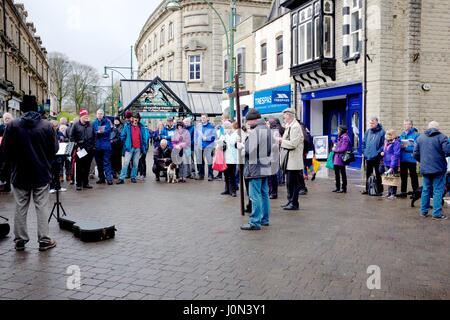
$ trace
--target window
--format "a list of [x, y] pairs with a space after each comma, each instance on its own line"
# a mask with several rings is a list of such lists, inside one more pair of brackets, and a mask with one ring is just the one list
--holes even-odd
[[298, 65], [298, 27], [297, 29], [298, 21], [298, 16], [297, 14], [293, 14], [292, 20], [293, 30], [292, 36], [294, 49], [293, 52], [293, 65]]
[[160, 46], [163, 46], [165, 42], [165, 30], [164, 25], [161, 29], [160, 34]]
[[156, 52], [157, 50], [158, 45], [157, 44], [157, 35], [155, 32], [154, 39], [154, 47], [153, 51]]
[[359, 149], [360, 145], [359, 136], [360, 135], [359, 130], [360, 117], [358, 112], [354, 112], [352, 116], [352, 124], [353, 142], [353, 148], [355, 149]]
[[277, 69], [282, 69], [283, 67], [283, 36], [281, 35], [276, 38], [276, 54], [277, 60], [276, 58], [277, 64]]
[[174, 29], [173, 22], [171, 22], [169, 23], [168, 32], [168, 39], [169, 41], [174, 39]]
[[164, 65], [161, 63], [159, 67], [160, 71], [159, 69], [159, 77], [162, 79], [164, 79]]
[[193, 56], [189, 56], [189, 80], [201, 80], [201, 59], [200, 55], [191, 55]]
[[322, 1], [311, 1], [292, 14], [292, 24], [293, 28], [292, 32], [293, 58], [292, 66], [304, 64], [314, 60], [325, 58], [334, 58], [334, 8], [334, 4], [332, 0], [324, 0]]
[[360, 51], [360, 39], [361, 27], [360, 23], [361, 19], [361, 11], [357, 0], [353, 0], [352, 2], [351, 15], [350, 38], [351, 36], [350, 54], [352, 57], [359, 53]]
[[267, 45], [268, 44], [264, 43], [262, 44], [261, 45], [261, 74], [266, 74], [267, 70]]
[[307, 7], [307, 8], [300, 11], [299, 37], [299, 41], [298, 45], [299, 49], [299, 59], [298, 63], [301, 64], [312, 60], [312, 54], [313, 46], [312, 48], [313, 41], [312, 37], [313, 33], [312, 22], [312, 6]]
[[324, 46], [323, 49], [324, 53], [324, 57], [329, 58], [333, 58], [334, 54], [334, 41], [333, 36], [334, 38], [333, 25], [333, 17], [331, 16], [325, 16], [324, 19], [324, 27], [323, 31], [324, 33], [323, 38], [323, 42]]
[[152, 54], [152, 48], [151, 50], [152, 46], [151, 41], [150, 39], [148, 42], [148, 56], [150, 57]]

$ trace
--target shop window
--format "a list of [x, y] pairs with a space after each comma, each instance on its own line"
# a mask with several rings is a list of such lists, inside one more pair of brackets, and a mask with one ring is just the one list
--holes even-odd
[[336, 135], [338, 134], [338, 116], [335, 114], [334, 114], [331, 119], [330, 127], [331, 131], [331, 134]]

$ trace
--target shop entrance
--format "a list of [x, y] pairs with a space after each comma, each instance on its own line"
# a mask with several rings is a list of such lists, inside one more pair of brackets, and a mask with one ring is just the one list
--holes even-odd
[[337, 142], [338, 136], [338, 127], [341, 125], [346, 125], [346, 107], [347, 103], [346, 99], [341, 99], [337, 100], [331, 100], [323, 101], [323, 118], [324, 122], [323, 126], [324, 130], [324, 135], [328, 135], [329, 139], [330, 149], [333, 143]]

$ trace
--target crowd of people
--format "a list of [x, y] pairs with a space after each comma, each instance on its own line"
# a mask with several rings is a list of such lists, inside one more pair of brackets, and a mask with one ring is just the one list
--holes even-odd
[[[239, 170], [243, 169], [244, 185], [249, 199], [246, 210], [250, 215], [248, 223], [241, 226], [241, 230], [260, 230], [262, 226], [269, 226], [271, 199], [277, 199], [279, 186], [285, 184], [287, 189], [287, 202], [281, 208], [287, 211], [296, 211], [300, 209], [299, 196], [309, 193], [304, 179], [315, 180], [317, 169], [312, 136], [304, 124], [297, 120], [295, 110], [291, 108], [282, 111], [284, 126], [278, 118], [264, 119], [257, 109], [250, 109], [246, 116], [244, 125], [233, 122], [225, 112], [218, 125], [213, 124], [206, 114], [201, 115], [200, 123], [195, 123], [189, 118], [177, 121], [173, 118], [168, 118], [165, 124], [161, 120], [154, 131], [146, 126], [138, 113], [125, 112], [124, 119], [106, 117], [103, 110], [97, 110], [95, 119], [91, 122], [88, 110], [80, 109], [79, 118], [70, 123], [62, 117], [59, 121], [47, 121], [38, 113], [35, 97], [26, 96], [21, 106], [22, 116], [14, 120], [10, 114], [3, 114], [3, 124], [0, 128], [0, 182], [5, 192], [13, 191], [16, 202], [15, 231], [16, 250], [23, 250], [29, 239], [26, 227], [26, 215], [32, 194], [38, 217], [38, 237], [41, 251], [45, 251], [54, 247], [57, 243], [49, 237], [46, 208], [49, 193], [68, 190], [60, 185], [65, 180], [79, 191], [92, 189], [89, 180], [97, 167], [98, 184], [123, 185], [128, 178], [132, 184], [140, 180], [145, 181], [147, 174], [147, 155], [149, 151], [153, 157], [152, 171], [157, 183], [169, 179], [171, 169], [175, 171], [175, 182], [185, 183], [190, 179], [214, 181], [224, 180], [224, 191], [220, 194], [236, 197], [239, 186]], [[407, 177], [411, 178], [412, 192], [419, 191], [418, 164], [423, 177], [421, 215], [426, 218], [430, 209], [430, 197], [434, 198], [432, 219], [440, 220], [447, 219], [442, 213], [442, 202], [450, 168], [445, 159], [450, 156], [450, 139], [439, 131], [439, 123], [432, 121], [423, 134], [419, 134], [411, 120], [404, 120], [404, 130], [399, 136], [394, 129], [385, 130], [375, 116], [369, 119], [369, 128], [365, 134], [362, 148], [366, 166], [366, 190], [362, 193], [378, 196], [383, 195], [383, 177], [399, 175], [401, 192], [397, 194], [397, 186], [389, 185], [386, 197], [390, 199], [407, 197]], [[333, 192], [344, 194], [348, 192], [346, 167], [352, 162], [353, 146], [346, 126], [340, 125], [338, 131], [338, 138], [333, 145], [330, 161], [334, 170], [336, 186]], [[70, 155], [56, 155], [59, 148], [58, 143], [74, 143], [74, 149]]]

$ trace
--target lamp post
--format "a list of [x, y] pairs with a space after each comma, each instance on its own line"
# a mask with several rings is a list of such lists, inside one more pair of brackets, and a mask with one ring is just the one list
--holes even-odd
[[125, 79], [127, 78], [119, 71], [116, 69], [127, 69], [131, 70], [132, 75], [133, 73], [132, 67], [117, 67], [105, 66], [104, 69], [103, 79], [107, 79], [110, 77], [107, 72], [109, 69], [111, 72], [111, 77], [112, 83], [111, 87], [112, 93], [111, 99], [112, 103], [112, 116], [116, 115], [115, 114], [114, 101], [114, 72], [116, 72]]
[[[228, 63], [228, 82], [227, 93], [229, 96], [229, 110], [230, 120], [233, 120], [235, 116], [234, 107], [234, 100], [232, 95], [234, 91], [233, 84], [234, 79], [235, 71], [236, 60], [234, 52], [234, 35], [236, 30], [237, 4], [236, 6], [237, 0], [230, 0], [230, 9], [229, 24], [228, 29], [222, 17], [219, 13], [214, 7], [212, 1], [208, 0], [203, 0], [215, 13], [219, 19], [221, 23], [225, 33], [227, 45]], [[166, 9], [173, 12], [178, 11], [182, 9], [182, 7], [179, 0], [169, 0], [166, 6]]]

